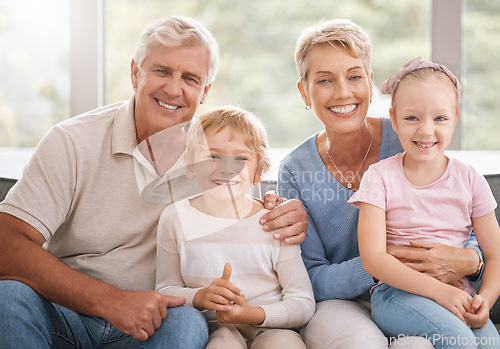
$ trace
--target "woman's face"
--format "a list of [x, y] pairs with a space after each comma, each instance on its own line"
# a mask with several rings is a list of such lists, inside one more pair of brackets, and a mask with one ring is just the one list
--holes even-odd
[[373, 93], [372, 88], [372, 74], [368, 75], [362, 60], [353, 56], [348, 50], [342, 47], [335, 48], [327, 44], [312, 48], [307, 57], [308, 67], [305, 82], [299, 81], [298, 86], [302, 96], [307, 105], [311, 105], [316, 115], [326, 128], [339, 133], [348, 133], [357, 130], [366, 118], [371, 97]]

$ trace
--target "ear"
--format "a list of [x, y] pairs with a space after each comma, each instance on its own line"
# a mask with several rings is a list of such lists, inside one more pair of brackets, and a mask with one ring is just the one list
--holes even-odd
[[305, 87], [301, 79], [297, 82], [297, 86], [300, 93], [304, 102], [307, 106], [311, 106], [312, 102], [311, 104], [310, 100], [307, 95], [305, 91]]
[[139, 71], [138, 66], [134, 60], [135, 59], [132, 59], [131, 64], [131, 78], [132, 86], [134, 89], [137, 88], [138, 72]]
[[260, 171], [258, 174], [257, 172], [254, 176], [253, 184], [256, 185], [261, 182], [262, 178], [262, 174]]
[[201, 100], [200, 99], [200, 104], [203, 104], [206, 98], [211, 87], [211, 84], [206, 84], [204, 88], [203, 94]]
[[191, 180], [194, 180], [196, 177], [193, 170], [193, 166], [189, 160], [187, 154], [188, 153], [184, 153], [184, 159], [185, 165], [186, 177]]
[[370, 78], [369, 82], [370, 86], [370, 102], [372, 101], [373, 95], [373, 79], [374, 75], [372, 70], [370, 73]]
[[393, 108], [389, 108], [389, 113], [392, 125], [393, 128], [396, 133], [398, 133], [397, 126], [397, 124]]

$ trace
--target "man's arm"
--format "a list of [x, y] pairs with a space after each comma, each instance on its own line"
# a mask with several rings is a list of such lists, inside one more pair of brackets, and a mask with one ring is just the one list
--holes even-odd
[[166, 297], [154, 291], [124, 291], [69, 268], [56, 257], [41, 247], [45, 240], [39, 232], [27, 223], [9, 214], [0, 213], [0, 280], [15, 280], [25, 283], [46, 299], [76, 311], [102, 317], [115, 327], [141, 341], [146, 340], [161, 324], [161, 320], [167, 316], [167, 306], [179, 306], [184, 303], [184, 299], [175, 297]]
[[301, 244], [305, 239], [308, 222], [307, 214], [300, 200], [293, 199], [287, 200], [278, 197], [277, 193], [273, 191], [268, 191], [264, 197], [264, 204], [266, 208], [271, 210], [262, 217], [260, 221], [265, 231], [271, 231], [284, 228], [278, 232], [274, 233], [273, 237], [277, 240], [281, 239], [288, 244]]

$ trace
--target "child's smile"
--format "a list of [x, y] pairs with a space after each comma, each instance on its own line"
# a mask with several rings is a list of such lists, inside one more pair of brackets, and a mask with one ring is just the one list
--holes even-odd
[[402, 145], [407, 154], [407, 161], [425, 162], [430, 165], [430, 162], [441, 163], [444, 158], [444, 153], [451, 140], [457, 119], [456, 93], [435, 76], [425, 80], [406, 78], [400, 83], [396, 94], [392, 111], [393, 125], [395, 130], [398, 134]]
[[223, 129], [205, 134], [208, 149], [201, 151], [195, 155], [192, 170], [196, 178], [203, 193], [204, 200], [210, 201], [214, 205], [221, 207], [231, 205], [244, 206], [249, 202], [246, 195], [255, 181], [258, 163], [257, 157], [254, 151], [250, 150], [243, 138], [238, 132], [235, 132], [229, 128], [223, 128]]

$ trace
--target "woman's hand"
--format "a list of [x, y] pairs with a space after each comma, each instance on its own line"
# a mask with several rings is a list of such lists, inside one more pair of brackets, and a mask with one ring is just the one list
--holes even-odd
[[303, 242], [306, 235], [308, 222], [307, 214], [303, 207], [302, 203], [298, 200], [294, 199], [288, 200], [279, 198], [275, 191], [269, 191], [264, 197], [264, 204], [266, 209], [271, 209], [261, 219], [261, 223], [265, 231], [273, 231], [279, 229], [283, 229], [274, 233], [273, 236], [276, 240], [282, 240], [288, 244], [299, 244]]
[[444, 283], [450, 284], [454, 284], [465, 276], [473, 274], [479, 264], [479, 258], [478, 254], [474, 249], [468, 248], [458, 248], [438, 243], [421, 241], [417, 242], [411, 241], [411, 247], [402, 247], [388, 246], [386, 251], [411, 268], [429, 275]]
[[238, 296], [242, 296], [242, 291], [229, 281], [231, 274], [231, 264], [226, 262], [222, 277], [213, 281], [207, 288], [203, 288], [198, 291], [193, 298], [193, 306], [199, 310], [206, 310], [227, 311], [231, 309], [230, 303], [235, 302]]

